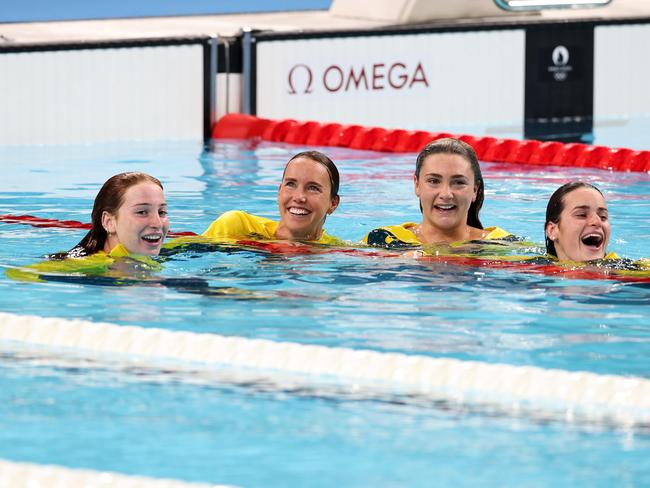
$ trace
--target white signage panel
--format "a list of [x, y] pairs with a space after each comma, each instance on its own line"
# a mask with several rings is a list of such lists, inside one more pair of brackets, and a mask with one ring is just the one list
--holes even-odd
[[203, 46], [198, 44], [187, 45], [67, 50], [0, 54], [0, 113], [4, 114], [0, 126], [0, 144], [57, 144], [86, 143], [121, 140], [203, 140], [204, 109]]
[[650, 46], [648, 42], [650, 35], [650, 24], [637, 25], [597, 26], [594, 34], [594, 120], [601, 121], [624, 117], [647, 116], [650, 112], [650, 96], [648, 96], [648, 81], [650, 77]]
[[480, 125], [500, 126], [521, 129], [524, 115], [525, 30], [499, 30], [470, 32], [287, 40], [259, 40], [257, 44], [257, 115], [262, 117], [328, 121], [407, 129], [448, 130], [461, 126]]

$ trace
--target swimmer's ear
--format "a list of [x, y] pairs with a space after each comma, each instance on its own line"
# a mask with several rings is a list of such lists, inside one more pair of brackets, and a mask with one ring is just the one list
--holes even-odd
[[417, 174], [413, 176], [414, 189], [416, 196], [419, 197], [418, 180]]
[[332, 214], [336, 209], [338, 206], [340, 202], [340, 197], [341, 196], [337, 195], [331, 200], [331, 204], [330, 207], [327, 212], [328, 215]]
[[108, 234], [112, 234], [116, 232], [116, 228], [115, 217], [110, 213], [106, 211], [103, 211], [102, 216], [101, 223], [102, 221], [102, 226]]
[[478, 185], [475, 184], [473, 193], [472, 202], [475, 202], [477, 197], [478, 189]]
[[559, 232], [558, 225], [557, 223], [551, 222], [547, 222], [545, 228], [545, 233], [547, 238], [552, 241], [555, 242], [558, 237]]

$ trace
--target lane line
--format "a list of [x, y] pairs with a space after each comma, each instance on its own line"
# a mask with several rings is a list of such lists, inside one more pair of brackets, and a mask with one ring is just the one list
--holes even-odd
[[110, 353], [159, 361], [170, 360], [169, 368], [187, 368], [182, 365], [174, 366], [174, 361], [201, 363], [212, 366], [222, 365], [312, 375], [328, 378], [371, 384], [373, 388], [383, 388], [393, 393], [397, 390], [408, 394], [425, 395], [473, 404], [479, 403], [517, 412], [542, 409], [555, 412], [555, 417], [570, 421], [600, 421], [626, 426], [650, 426], [650, 379], [569, 371], [402, 354], [310, 345], [160, 329], [0, 313], [0, 346], [14, 342], [61, 348], [69, 348], [103, 354]]

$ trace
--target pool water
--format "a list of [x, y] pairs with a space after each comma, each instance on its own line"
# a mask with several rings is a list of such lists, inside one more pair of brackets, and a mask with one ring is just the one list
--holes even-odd
[[646, 461], [650, 440], [648, 436], [590, 426], [572, 426], [439, 408], [433, 405], [403, 405], [398, 399], [369, 400], [348, 395], [336, 397], [316, 391], [271, 389], [262, 384], [211, 383], [202, 385], [164, 373], [121, 371], [96, 364], [91, 368], [76, 368], [74, 363], [51, 366], [38, 365], [44, 359], [17, 353], [0, 358], [0, 421], [2, 428], [1, 457], [107, 470], [154, 477], [169, 477], [191, 481], [209, 481], [244, 486], [484, 486], [608, 486], [619, 485], [642, 486], [650, 480]]
[[[289, 388], [266, 388], [219, 379], [202, 384], [164, 374], [139, 376], [128, 369], [103, 366], [53, 365], [52, 360], [31, 360], [28, 354], [6, 352], [1, 361], [3, 424], [0, 458], [244, 486], [331, 485], [356, 486], [453, 484], [607, 486], [617, 483], [640, 485], [650, 482], [647, 431], [615, 430], [603, 425], [576, 425], [401, 401], [399, 397], [371, 399], [313, 391], [302, 394]], [[579, 280], [521, 272], [378, 256], [326, 253], [279, 255], [248, 249], [225, 249], [207, 253], [187, 252], [169, 256], [159, 277], [201, 279], [213, 288], [230, 287], [254, 293], [254, 300], [170, 286], [98, 286], [89, 282], [16, 282], [0, 276], [0, 311], [313, 344], [620, 375], [650, 376], [650, 286], [609, 280]], [[202, 232], [219, 213], [234, 208], [277, 219], [276, 193], [285, 161], [303, 147], [285, 145], [218, 142], [207, 152], [198, 144], [166, 142], [54, 147], [3, 147], [0, 152], [6, 175], [0, 184], [0, 213], [87, 221], [96, 191], [109, 176], [125, 170], [145, 171], [159, 177], [165, 185], [173, 230]], [[481, 218], [484, 226], [497, 225], [541, 246], [546, 200], [559, 185], [576, 178], [598, 185], [608, 198], [612, 228], [610, 250], [633, 259], [650, 256], [650, 202], [647, 197], [650, 175], [563, 168], [541, 168], [491, 163], [482, 165], [487, 192]], [[325, 224], [328, 232], [354, 243], [375, 226], [419, 220], [419, 208], [412, 189], [413, 156], [324, 148], [341, 171], [341, 205]], [[49, 253], [74, 247], [84, 232], [0, 223], [0, 265], [6, 268], [34, 263]]]

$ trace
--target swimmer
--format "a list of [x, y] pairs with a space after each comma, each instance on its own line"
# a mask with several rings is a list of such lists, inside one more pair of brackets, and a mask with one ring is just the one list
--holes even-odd
[[148, 256], [157, 256], [169, 229], [169, 219], [162, 185], [159, 180], [145, 173], [128, 172], [115, 175], [106, 181], [96, 196], [91, 216], [92, 228], [84, 238], [72, 249], [68, 252], [66, 257], [80, 257], [102, 252], [109, 254], [121, 245], [128, 254]]
[[415, 194], [419, 198], [423, 221], [419, 224], [412, 222], [372, 230], [362, 241], [366, 244], [383, 247], [401, 247], [418, 246], [424, 244], [447, 244], [479, 240], [500, 239], [511, 237], [509, 233], [497, 227], [483, 228], [479, 216], [484, 198], [484, 183], [476, 154], [469, 144], [453, 138], [445, 138], [429, 143], [418, 155], [413, 179]]
[[[45, 281], [107, 286], [130, 286], [134, 285], [163, 286], [180, 292], [197, 294], [208, 297], [241, 300], [265, 300], [273, 298], [276, 294], [229, 287], [213, 287], [202, 277], [156, 277], [155, 272], [162, 270], [161, 258], [152, 259], [160, 254], [161, 247], [169, 229], [169, 219], [162, 185], [158, 179], [144, 173], [130, 172], [116, 175], [105, 182], [96, 197], [91, 216], [91, 230], [71, 251], [50, 255], [48, 260], [26, 266], [8, 269], [6, 273], [8, 277], [21, 281], [41, 282]], [[282, 293], [286, 296], [299, 296]]]
[[[600, 190], [591, 184], [578, 181], [566, 184], [557, 189], [550, 198], [547, 206], [545, 228], [546, 254], [533, 256], [523, 255], [499, 255], [476, 257], [469, 255], [454, 256], [450, 255], [440, 256], [447, 263], [458, 263], [464, 265], [486, 266], [532, 273], [539, 273], [576, 279], [611, 279], [646, 287], [650, 280], [650, 260], [644, 258], [633, 261], [627, 258], [620, 258], [616, 253], [607, 251], [611, 231], [606, 201]], [[431, 253], [424, 257], [433, 263], [439, 257]]]
[[304, 241], [322, 244], [336, 244], [342, 242], [325, 232], [323, 228], [327, 216], [333, 213], [339, 205], [339, 174], [335, 165], [329, 157], [317, 151], [307, 151], [296, 154], [286, 164], [278, 192], [277, 199], [280, 216], [279, 222], [237, 210], [226, 212], [217, 218], [202, 235], [212, 239], [247, 239]]
[[547, 254], [552, 257], [564, 261], [581, 262], [607, 258], [617, 258], [614, 253], [607, 254], [607, 248], [611, 232], [606, 201], [601, 191], [593, 185], [579, 181], [566, 184], [557, 189], [550, 198], [546, 209], [545, 236]]
[[115, 175], [106, 181], [96, 196], [91, 215], [91, 229], [77, 245], [68, 251], [50, 255], [48, 260], [6, 272], [11, 278], [28, 281], [56, 280], [63, 281], [77, 274], [81, 276], [100, 276], [109, 281], [117, 280], [121, 283], [126, 279], [147, 279], [152, 271], [158, 271], [162, 266], [151, 258], [157, 256], [169, 229], [169, 219], [162, 185], [158, 179], [144, 173], [130, 172]]

